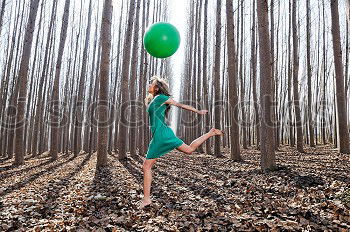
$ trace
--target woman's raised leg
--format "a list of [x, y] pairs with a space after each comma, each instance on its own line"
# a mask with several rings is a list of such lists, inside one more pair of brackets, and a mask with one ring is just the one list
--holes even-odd
[[143, 164], [143, 172], [144, 176], [143, 183], [143, 187], [144, 197], [140, 206], [139, 205], [140, 209], [141, 209], [147, 205], [151, 204], [150, 192], [151, 188], [152, 177], [152, 173], [151, 169], [155, 162], [156, 162], [157, 158], [153, 159], [146, 159]]
[[218, 129], [212, 128], [210, 131], [196, 139], [189, 145], [185, 144], [185, 143], [178, 147], [176, 148], [179, 150], [187, 154], [192, 154], [193, 150], [194, 151], [203, 143], [208, 139], [213, 136], [218, 135], [223, 135], [223, 133], [222, 131]]

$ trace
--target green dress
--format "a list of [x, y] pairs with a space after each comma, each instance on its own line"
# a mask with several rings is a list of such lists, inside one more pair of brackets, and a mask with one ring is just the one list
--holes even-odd
[[183, 144], [184, 142], [174, 134], [173, 130], [166, 124], [165, 120], [165, 116], [166, 104], [163, 103], [170, 97], [163, 94], [158, 94], [154, 98], [149, 104], [147, 108], [147, 111], [149, 115], [152, 138], [149, 145], [146, 157], [146, 159], [152, 159], [161, 157], [167, 153]]

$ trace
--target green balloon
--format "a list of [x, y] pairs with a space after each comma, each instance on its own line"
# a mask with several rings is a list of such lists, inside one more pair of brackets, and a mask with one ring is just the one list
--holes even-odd
[[157, 58], [164, 58], [172, 56], [178, 49], [180, 44], [180, 35], [177, 29], [172, 24], [163, 22], [159, 22], [150, 26], [145, 33], [144, 38], [144, 46], [148, 53], [153, 56]]

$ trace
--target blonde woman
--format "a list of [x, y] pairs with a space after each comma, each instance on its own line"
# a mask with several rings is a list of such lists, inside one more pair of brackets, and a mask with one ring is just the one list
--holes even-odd
[[143, 164], [144, 183], [143, 184], [144, 197], [139, 207], [142, 208], [151, 204], [150, 191], [151, 187], [152, 175], [151, 169], [157, 160], [159, 158], [174, 149], [181, 151], [187, 154], [191, 154], [204, 142], [212, 136], [223, 135], [221, 130], [213, 128], [207, 133], [196, 139], [189, 145], [185, 144], [181, 139], [176, 136], [170, 127], [166, 123], [164, 118], [168, 116], [170, 105], [172, 105], [203, 115], [209, 112], [206, 110], [198, 110], [191, 106], [179, 103], [170, 97], [168, 84], [164, 79], [154, 76], [151, 79], [148, 90], [149, 94], [145, 100], [147, 107], [152, 135], [152, 139], [150, 142], [145, 160]]

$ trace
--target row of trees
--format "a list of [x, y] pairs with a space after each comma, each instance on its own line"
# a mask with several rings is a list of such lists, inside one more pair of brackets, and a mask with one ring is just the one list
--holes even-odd
[[[184, 72], [181, 82], [181, 101], [207, 109], [212, 113], [202, 117], [193, 116], [190, 112], [181, 111], [177, 123], [178, 135], [188, 143], [212, 127], [228, 129], [224, 139], [217, 137], [199, 148], [200, 152], [222, 156], [222, 147], [230, 147], [231, 160], [242, 160], [241, 150], [253, 146], [261, 151], [261, 165], [263, 169], [275, 169], [275, 151], [282, 144], [296, 145], [298, 152], [304, 152], [305, 143], [313, 147], [319, 144], [332, 143], [339, 147], [340, 152], [349, 153], [349, 97], [349, 8], [343, 12], [337, 0], [307, 1], [228, 0], [222, 1], [197, 0], [188, 2], [187, 34], [184, 42], [186, 46]], [[152, 75], [157, 74], [168, 77], [172, 75], [170, 59], [163, 60], [151, 58], [142, 47], [142, 37], [148, 25], [158, 21], [169, 21], [168, 2], [160, 0], [119, 1], [115, 3], [110, 0], [103, 1], [55, 0], [49, 2], [41, 0], [15, 1], [10, 2], [3, 0], [0, 4], [0, 29], [3, 54], [0, 61], [1, 78], [0, 93], [1, 126], [0, 153], [6, 158], [12, 158], [15, 153], [14, 164], [23, 164], [25, 156], [35, 157], [48, 150], [53, 161], [57, 158], [59, 153], [97, 152], [97, 166], [107, 165], [107, 153], [116, 152], [120, 160], [132, 156], [144, 156], [150, 139], [148, 120], [143, 100], [146, 95], [147, 79]]]
[[[302, 1], [292, 0], [283, 2], [279, 1], [242, 0], [235, 2], [229, 0], [221, 7], [221, 1], [217, 1], [215, 16], [212, 20], [215, 32], [208, 22], [208, 9], [214, 9], [206, 0], [193, 2], [189, 10], [195, 14], [189, 17], [187, 53], [188, 64], [186, 68], [185, 82], [190, 83], [188, 88], [183, 88], [183, 100], [189, 99], [193, 102], [199, 102], [202, 107], [213, 110], [211, 117], [204, 118], [201, 122], [188, 120], [192, 117], [184, 112], [182, 118], [185, 123], [180, 128], [180, 133], [189, 142], [200, 135], [205, 127], [211, 124], [210, 118], [216, 128], [230, 128], [230, 136], [224, 136], [223, 145], [229, 144], [232, 159], [241, 161], [240, 150], [242, 145], [245, 149], [255, 144], [261, 151], [261, 165], [263, 169], [272, 169], [276, 167], [275, 163], [274, 152], [282, 144], [288, 144], [296, 147], [299, 152], [304, 152], [305, 143], [314, 148], [318, 144], [332, 143], [343, 153], [349, 153], [349, 105], [345, 102], [349, 95], [349, 30], [348, 15], [344, 11], [340, 16], [338, 11], [339, 1]], [[218, 137], [214, 143], [214, 156], [221, 156], [220, 142]], [[222, 27], [223, 21], [221, 15], [222, 7], [226, 7], [226, 26]], [[209, 140], [206, 145], [206, 152], [212, 153]], [[202, 94], [198, 95], [195, 90], [202, 90]], [[208, 32], [215, 36], [208, 39]], [[340, 20], [347, 25], [340, 24]], [[341, 33], [344, 39], [342, 44]], [[299, 65], [303, 61], [303, 66]]]
[[[167, 63], [152, 58], [143, 51], [141, 38], [148, 24], [158, 21], [166, 21], [167, 4], [159, 0], [129, 1], [125, 0], [114, 6], [110, 0], [103, 3], [91, 1], [54, 0], [49, 2], [41, 0], [32, 0], [28, 1], [2, 1], [0, 19], [6, 23], [1, 23], [1, 41], [4, 51], [1, 57], [1, 84], [0, 89], [1, 129], [0, 152], [7, 159], [15, 157], [14, 164], [23, 164], [25, 156], [36, 157], [48, 150], [53, 161], [58, 158], [58, 153], [72, 153], [76, 155], [83, 150], [87, 152], [98, 152], [98, 165], [105, 165], [107, 154], [117, 150], [121, 159], [126, 158], [126, 151], [132, 150], [131, 155], [144, 154], [150, 135], [146, 124], [138, 121], [141, 132], [136, 134], [136, 126], [130, 124], [135, 115], [140, 119], [147, 120], [145, 109], [141, 104], [145, 95], [146, 78], [141, 78], [157, 73], [164, 74], [167, 70]], [[138, 105], [132, 105], [131, 115], [127, 103], [131, 101], [138, 102]], [[118, 9], [117, 16], [113, 15], [113, 9]]]

